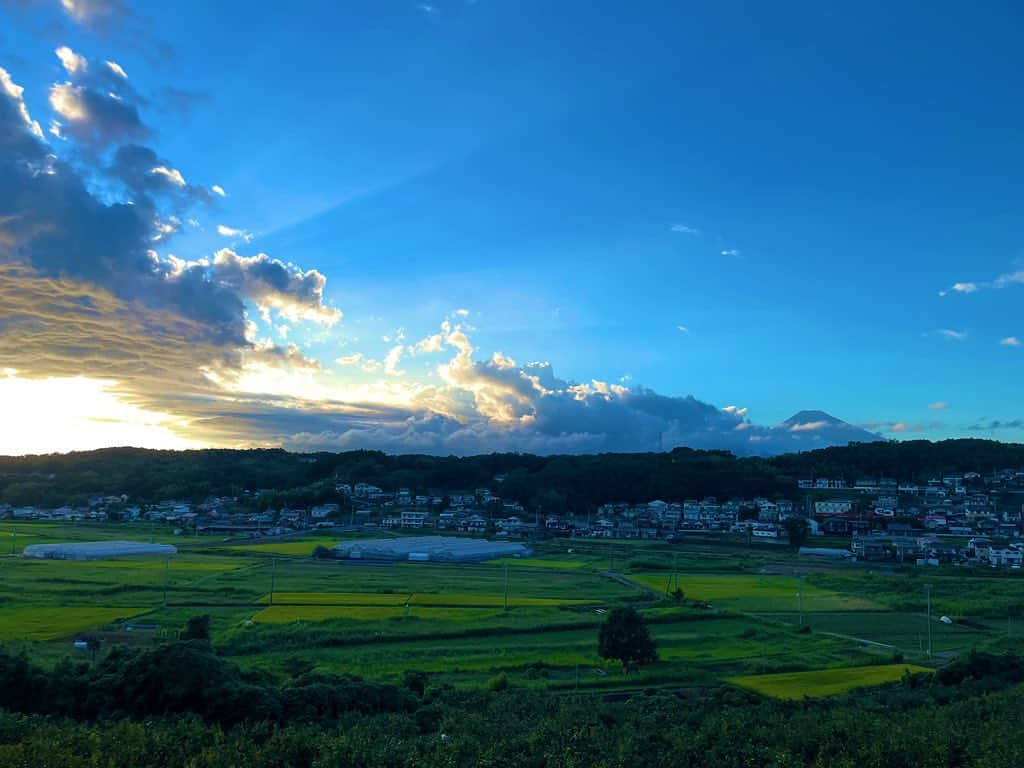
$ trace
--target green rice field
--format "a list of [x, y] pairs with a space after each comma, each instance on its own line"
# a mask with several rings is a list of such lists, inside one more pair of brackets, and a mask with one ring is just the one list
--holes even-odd
[[[1014, 614], [1024, 601], [1024, 582], [1018, 578], [927, 573], [933, 587], [932, 656], [928, 656], [928, 623], [920, 603], [923, 580], [917, 573], [878, 573], [841, 564], [809, 573], [801, 581], [784, 570], [799, 563], [785, 548], [699, 543], [672, 546], [655, 542], [554, 541], [540, 544], [532, 556], [468, 565], [425, 563], [354, 563], [314, 560], [310, 556], [317, 543], [337, 541], [325, 536], [235, 545], [214, 537], [176, 537], [148, 526], [25, 524], [0, 539], [0, 642], [51, 665], [70, 653], [71, 640], [91, 630], [118, 630], [131, 616], [160, 628], [154, 635], [133, 637], [137, 643], [172, 637], [192, 616], [211, 615], [214, 641], [220, 652], [243, 666], [283, 677], [296, 665], [393, 681], [414, 668], [457, 686], [479, 686], [503, 672], [517, 685], [557, 689], [714, 686], [726, 681], [774, 696], [822, 696], [884, 681], [902, 667], [890, 663], [896, 652], [919, 667], [932, 667], [973, 648], [1024, 649], [1024, 618], [1016, 633]], [[658, 646], [659, 661], [626, 678], [618, 664], [597, 657], [596, 633], [609, 609], [631, 604], [645, 615]], [[156, 540], [177, 545], [180, 552], [168, 560], [147, 558], [85, 562], [29, 560], [16, 556], [23, 543], [105, 539]], [[16, 540], [15, 555], [4, 555], [3, 545]], [[948, 625], [936, 620], [947, 611], [955, 621]], [[684, 594], [681, 601], [667, 594], [677, 586]]]

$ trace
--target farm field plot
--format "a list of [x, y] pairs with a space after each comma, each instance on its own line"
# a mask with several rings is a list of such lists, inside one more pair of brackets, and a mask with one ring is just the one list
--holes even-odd
[[[731, 574], [714, 575], [679, 573], [678, 583], [687, 598], [710, 602], [716, 607], [740, 611], [760, 612], [795, 611], [798, 606], [798, 583], [796, 577]], [[848, 611], [877, 610], [881, 607], [864, 598], [852, 596], [810, 585], [805, 582], [803, 586], [803, 609], [807, 612], [844, 610]], [[669, 572], [641, 572], [629, 574], [629, 578], [660, 593], [664, 593], [671, 577]]]
[[462, 623], [474, 622], [493, 617], [502, 612], [491, 609], [463, 608], [444, 608], [409, 606], [372, 606], [355, 604], [343, 605], [275, 605], [258, 612], [253, 618], [256, 623], [281, 624], [299, 621], [317, 622], [333, 620], [364, 621], [394, 620], [410, 618], [431, 621]]
[[98, 628], [120, 618], [128, 618], [148, 610], [144, 607], [79, 606], [69, 607], [40, 606], [17, 608], [0, 607], [0, 640], [54, 640], [66, 637], [81, 631]]
[[[505, 588], [505, 568], [500, 566], [419, 564], [404, 563], [371, 565], [308, 561], [278, 561], [275, 575], [275, 593], [361, 593], [407, 595], [416, 594], [423, 603], [432, 595], [479, 595], [502, 596]], [[509, 593], [511, 598], [539, 598], [563, 603], [575, 601], [600, 603], [639, 596], [638, 591], [590, 572], [577, 569], [509, 569]], [[259, 588], [261, 597], [270, 591], [271, 570], [268, 564], [262, 564], [259, 568], [225, 574], [217, 580], [222, 586], [248, 589]]]
[[[0, 558], [0, 599], [5, 605], [25, 607], [36, 605], [93, 605], [97, 604], [133, 606], [162, 604], [165, 581], [169, 600], [190, 601], [220, 595], [215, 581], [224, 574], [247, 567], [247, 563], [239, 558], [192, 555], [180, 555], [171, 559], [169, 565], [162, 559], [121, 559], [97, 561], [67, 561]], [[253, 592], [252, 600], [258, 597], [259, 592]]]
[[[893, 612], [863, 612], [859, 613], [823, 613], [805, 616], [805, 621], [815, 632], [832, 632], [892, 646], [906, 652], [923, 653], [927, 647], [928, 619], [922, 614], [909, 614]], [[993, 633], [985, 625], [969, 626], [959, 624], [947, 625], [933, 618], [931, 623], [933, 652], [944, 653], [966, 650], [984, 643], [993, 637]], [[776, 615], [772, 618], [781, 618], [796, 623], [798, 619], [797, 614], [791, 614], [784, 617]], [[1005, 632], [1005, 624], [1000, 627]]]
[[[476, 685], [496, 673], [505, 671], [518, 685], [561, 685], [574, 678], [577, 664], [584, 669], [588, 685], [636, 686], [637, 677], [624, 678], [617, 663], [600, 659], [596, 647], [596, 620], [577, 629], [536, 627], [502, 633], [499, 622], [517, 622], [516, 613], [473, 609], [412, 609], [413, 620], [400, 618], [401, 608], [373, 608], [372, 610], [394, 612], [390, 623], [397, 628], [422, 624], [424, 630], [451, 631], [458, 627], [495, 627], [487, 633], [433, 638], [426, 634], [418, 638], [400, 639], [394, 637], [383, 643], [373, 638], [336, 647], [309, 648], [290, 654], [273, 652], [234, 657], [242, 665], [277, 672], [296, 654], [325, 670], [363, 674], [372, 669], [376, 678], [395, 679], [411, 668], [424, 671], [453, 683]], [[865, 658], [850, 644], [810, 635], [797, 636], [781, 630], [756, 630], [758, 623], [742, 619], [700, 619], [650, 625], [662, 660], [641, 671], [642, 684], [655, 684], [697, 676], [712, 682], [719, 675], [784, 665], [848, 664]], [[544, 669], [544, 680], [537, 680], [531, 670]], [[369, 610], [353, 606], [354, 611]]]
[[868, 596], [881, 606], [902, 612], [924, 612], [926, 603], [925, 584], [932, 584], [932, 610], [934, 615], [948, 615], [954, 618], [965, 616], [976, 617], [1006, 617], [1009, 613], [1020, 615], [1024, 607], [1024, 575], [1016, 574], [993, 577], [975, 574], [952, 576], [945, 573], [924, 573], [917, 571], [901, 574], [857, 573], [839, 572], [815, 575], [809, 579], [817, 586], [846, 593]]
[[856, 688], [875, 686], [897, 681], [907, 674], [931, 672], [932, 670], [919, 666], [900, 664], [817, 670], [818, 671], [739, 676], [726, 679], [730, 683], [770, 697], [791, 700], [826, 697], [847, 692]]
[[258, 543], [254, 544], [237, 544], [221, 547], [217, 549], [244, 554], [280, 555], [298, 557], [310, 557], [317, 546], [331, 548], [339, 542], [338, 538], [320, 537], [322, 538], [313, 538], [291, 539], [283, 541]]
[[[299, 593], [275, 592], [273, 598], [274, 606], [376, 606], [381, 607], [410, 605], [417, 606], [483, 608], [504, 607], [504, 596], [473, 593], [410, 594], [394, 593], [325, 593], [305, 592]], [[584, 605], [596, 602], [580, 599], [510, 596], [508, 601], [509, 607], [538, 606]], [[269, 594], [260, 598], [259, 602], [268, 606], [271, 602]]]

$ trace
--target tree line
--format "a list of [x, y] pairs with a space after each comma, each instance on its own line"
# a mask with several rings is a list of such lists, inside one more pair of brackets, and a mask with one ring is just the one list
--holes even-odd
[[814, 477], [843, 478], [851, 482], [862, 477], [889, 477], [920, 482], [951, 472], [990, 472], [996, 469], [1024, 467], [1024, 445], [985, 440], [962, 439], [937, 442], [924, 441], [878, 442], [767, 457], [736, 457], [726, 451], [679, 449], [662, 453], [535, 456], [527, 454], [493, 454], [467, 457], [387, 454], [375, 451], [297, 454], [275, 449], [238, 450], [156, 451], [126, 448], [41, 456], [0, 457], [0, 503], [45, 505], [84, 504], [92, 494], [127, 494], [134, 505], [173, 498], [198, 502], [210, 496], [241, 496], [244, 491], [301, 492], [299, 498], [328, 499], [334, 482], [365, 482], [390, 490], [407, 487], [415, 493], [432, 494], [488, 488], [505, 497], [546, 513], [585, 512], [608, 500], [633, 503], [655, 499], [754, 497], [796, 498], [798, 479]]

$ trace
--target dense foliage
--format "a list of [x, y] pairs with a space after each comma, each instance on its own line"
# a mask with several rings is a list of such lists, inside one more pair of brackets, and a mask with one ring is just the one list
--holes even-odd
[[[1024, 732], [1018, 727], [1024, 708], [1019, 659], [973, 655], [933, 678], [913, 677], [882, 691], [817, 702], [775, 702], [731, 691], [689, 702], [663, 693], [638, 694], [626, 702], [612, 703], [593, 697], [562, 697], [514, 689], [493, 693], [432, 690], [421, 676], [409, 676], [414, 689], [400, 692], [408, 706], [321, 709], [325, 716], [258, 719], [227, 725], [215, 696], [202, 700], [215, 705], [209, 712], [165, 706], [179, 690], [169, 675], [158, 686], [135, 691], [139, 708], [130, 718], [124, 710], [101, 719], [71, 720], [24, 713], [46, 710], [76, 717], [74, 700], [106, 699], [140, 673], [132, 663], [157, 663], [151, 655], [105, 662], [66, 692], [60, 687], [76, 683], [63, 668], [48, 675], [35, 669], [28, 681], [18, 660], [4, 657], [0, 666], [0, 690], [9, 713], [0, 713], [0, 765], [45, 767], [102, 765], [110, 768], [268, 766], [297, 766], [301, 768], [404, 766], [502, 766], [506, 768], [553, 766], [624, 768], [641, 765], [688, 766], [699, 768], [828, 766], [836, 768], [1017, 767], [1024, 752]], [[172, 655], [186, 653], [190, 659], [209, 652], [199, 645], [184, 644], [167, 649]], [[307, 682], [301, 694], [308, 712], [324, 701]], [[223, 672], [203, 667], [215, 691], [224, 684]], [[141, 703], [143, 695], [156, 697], [172, 715], [162, 715], [157, 705]], [[182, 672], [175, 662], [144, 677]], [[17, 691], [27, 683], [41, 688]], [[233, 700], [244, 707], [241, 692]], [[39, 697], [60, 697], [56, 703]]]
[[612, 610], [599, 628], [598, 639], [598, 653], [602, 658], [619, 660], [626, 671], [633, 665], [649, 664], [657, 660], [656, 645], [642, 616], [633, 607], [619, 607]]
[[726, 452], [679, 448], [670, 452], [543, 457], [525, 454], [495, 454], [461, 458], [418, 455], [391, 456], [371, 451], [300, 455], [278, 450], [151, 451], [125, 448], [47, 456], [0, 457], [0, 503], [57, 505], [83, 502], [91, 494], [127, 494], [135, 504], [172, 498], [201, 500], [211, 495], [239, 496], [245, 489], [279, 491], [307, 487], [310, 504], [327, 499], [327, 480], [371, 483], [392, 491], [400, 487], [432, 493], [489, 487], [510, 498], [546, 512], [584, 511], [606, 501], [636, 502], [658, 498], [677, 499], [708, 496], [796, 496], [796, 480], [805, 477], [843, 477], [851, 481], [863, 476], [923, 480], [948, 472], [988, 472], [999, 468], [1024, 466], [1024, 445], [982, 440], [952, 440], [941, 442], [913, 441], [860, 444], [767, 458], [737, 458]]

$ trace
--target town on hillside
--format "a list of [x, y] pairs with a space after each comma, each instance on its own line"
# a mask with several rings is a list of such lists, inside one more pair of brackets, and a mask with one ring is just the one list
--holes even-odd
[[[848, 480], [819, 477], [800, 479], [791, 497], [653, 499], [635, 504], [610, 499], [583, 513], [549, 513], [539, 504], [528, 507], [502, 496], [503, 475], [494, 476], [492, 487], [469, 489], [432, 488], [420, 493], [408, 488], [387, 489], [365, 482], [326, 481], [285, 492], [255, 489], [236, 496], [212, 496], [199, 503], [174, 499], [138, 504], [126, 494], [89, 496], [87, 504], [57, 507], [0, 505], [0, 517], [8, 520], [105, 521], [170, 528], [175, 535], [219, 534], [229, 540], [287, 536], [314, 529], [461, 533], [516, 539], [571, 537], [681, 541], [687, 538], [744, 537], [751, 542], [798, 544], [803, 556], [907, 563], [921, 565], [968, 564], [1017, 569], [1024, 567], [1024, 469], [1006, 468], [984, 474], [974, 472], [947, 474], [919, 483], [883, 477]], [[828, 541], [829, 546], [816, 546], [815, 539]]]

